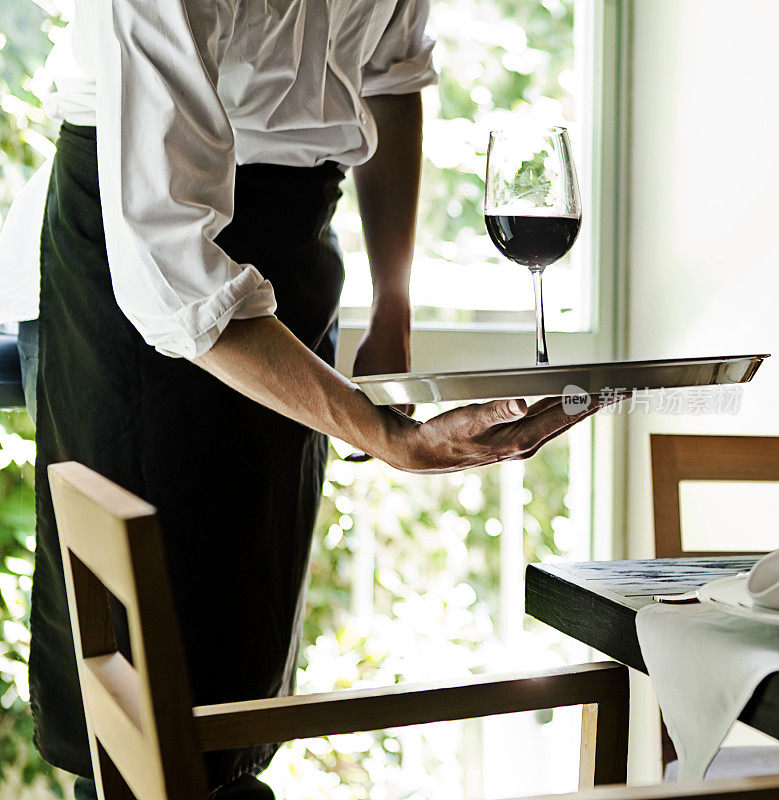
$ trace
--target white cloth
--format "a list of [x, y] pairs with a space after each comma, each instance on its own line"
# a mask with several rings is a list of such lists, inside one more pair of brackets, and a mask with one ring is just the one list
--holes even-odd
[[751, 570], [746, 583], [746, 591], [756, 605], [773, 610], [779, 610], [779, 549], [767, 554], [757, 561]]
[[32, 177], [17, 196], [0, 231], [0, 323], [34, 319], [38, 316], [39, 290], [40, 236], [44, 204], [48, 186], [52, 163], [48, 161]]
[[768, 675], [779, 670], [779, 627], [754, 622], [701, 606], [678, 606], [655, 604], [643, 608], [637, 613], [636, 625], [641, 648], [666, 725], [679, 757], [679, 779], [700, 779], [757, 686]]
[[[349, 167], [366, 161], [376, 149], [376, 126], [362, 98], [370, 95], [414, 92], [436, 79], [431, 60], [432, 41], [424, 35], [429, 0], [165, 0], [75, 0], [75, 18], [48, 60], [58, 89], [46, 103], [47, 114], [78, 125], [98, 126], [98, 168], [109, 264], [117, 303], [149, 344], [171, 356], [198, 357], [213, 344], [230, 319], [270, 315], [276, 310], [272, 288], [253, 264], [236, 264], [213, 241], [232, 218], [235, 163], [271, 163], [309, 167], [331, 159]], [[45, 175], [38, 175], [18, 198], [24, 210], [10, 216], [0, 235], [0, 323], [37, 316], [38, 248], [46, 186]]]

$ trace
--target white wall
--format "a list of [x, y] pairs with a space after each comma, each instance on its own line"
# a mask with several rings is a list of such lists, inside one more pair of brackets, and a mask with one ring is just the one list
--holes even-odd
[[[629, 557], [652, 556], [652, 531], [648, 436], [652, 432], [779, 434], [779, 122], [779, 1], [767, 0], [634, 0], [630, 150], [628, 344], [629, 358], [774, 352], [744, 392], [742, 412], [737, 416], [630, 415], [628, 425], [626, 551]], [[651, 779], [651, 765], [638, 751], [646, 745], [638, 741], [634, 750], [634, 777]], [[766, 516], [768, 537], [779, 547], [779, 524], [774, 513]]]
[[[634, 0], [634, 24], [630, 174], [628, 348], [630, 357], [688, 356], [731, 353], [774, 352], [743, 393], [743, 411], [737, 416], [631, 415], [627, 551], [633, 557], [652, 555], [648, 432], [779, 434], [779, 161], [779, 1], [760, 0]], [[774, 532], [779, 548], [779, 523]]]

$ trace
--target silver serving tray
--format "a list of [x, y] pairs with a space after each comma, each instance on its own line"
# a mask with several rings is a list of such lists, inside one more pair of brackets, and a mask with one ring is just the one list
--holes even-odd
[[760, 365], [770, 354], [671, 359], [551, 366], [539, 366], [511, 369], [460, 372], [387, 374], [352, 378], [375, 405], [389, 405], [449, 401], [464, 401], [535, 396], [559, 396], [575, 392], [572, 387], [594, 396], [608, 390], [657, 389], [745, 383], [751, 380]]

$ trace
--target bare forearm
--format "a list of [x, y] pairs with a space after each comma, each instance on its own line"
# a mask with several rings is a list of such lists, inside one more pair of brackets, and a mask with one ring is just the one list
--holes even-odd
[[377, 408], [351, 383], [311, 352], [275, 317], [244, 320], [233, 320], [222, 334], [214, 347], [194, 362], [231, 387], [259, 403], [320, 432], [340, 438], [369, 453], [392, 463], [396, 461], [399, 449], [393, 438], [401, 427], [413, 427], [417, 424], [385, 409]]
[[387, 95], [368, 98], [367, 103], [375, 119], [379, 135], [377, 151], [368, 162], [354, 169], [354, 174], [366, 246], [373, 280], [375, 297], [388, 296], [407, 298], [413, 249], [420, 175], [422, 110], [419, 92], [400, 96]]
[[409, 282], [413, 250], [420, 174], [422, 113], [419, 93], [396, 96], [377, 96], [367, 100], [377, 125], [378, 147], [372, 158], [354, 170], [366, 249], [368, 255], [374, 291], [369, 325], [357, 351], [353, 374], [360, 375], [409, 371], [411, 362], [410, 347], [411, 311], [409, 299]]
[[275, 317], [231, 321], [211, 350], [193, 362], [244, 395], [279, 413], [317, 430], [344, 439], [364, 451], [406, 471], [435, 473], [494, 463], [501, 460], [530, 457], [541, 446], [599, 408], [603, 403], [593, 402], [587, 410], [574, 415], [567, 415], [560, 398], [550, 398], [527, 408], [523, 401], [501, 400], [450, 410], [422, 424], [389, 409], [375, 407], [351, 383], [333, 370], [310, 351]]

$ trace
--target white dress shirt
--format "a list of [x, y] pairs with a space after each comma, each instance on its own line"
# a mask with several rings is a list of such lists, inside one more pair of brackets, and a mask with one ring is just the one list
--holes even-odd
[[[108, 257], [115, 296], [120, 308], [149, 344], [167, 355], [194, 358], [208, 350], [231, 319], [273, 315], [275, 308], [273, 289], [261, 274], [262, 265], [236, 264], [213, 240], [232, 218], [235, 164], [260, 162], [310, 167], [331, 159], [349, 167], [366, 161], [376, 149], [376, 126], [362, 97], [413, 92], [436, 80], [431, 61], [432, 41], [424, 35], [429, 0], [112, 0], [76, 0], [74, 20], [47, 60], [58, 90], [45, 102], [49, 116], [78, 125], [98, 126], [98, 169]], [[0, 323], [35, 318], [38, 312], [39, 241], [49, 164], [31, 180], [18, 197], [0, 235]]]

